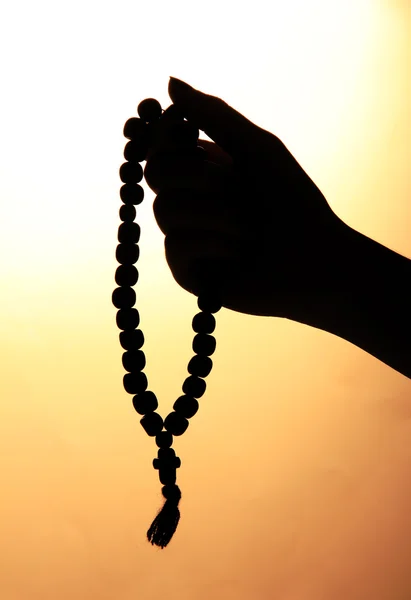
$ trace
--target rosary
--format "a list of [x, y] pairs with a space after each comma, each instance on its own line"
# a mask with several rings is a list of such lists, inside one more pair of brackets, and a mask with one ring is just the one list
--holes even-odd
[[133, 117], [126, 121], [123, 134], [129, 141], [125, 144], [124, 155], [126, 162], [121, 165], [119, 174], [123, 184], [120, 190], [121, 205], [119, 215], [122, 222], [118, 229], [118, 244], [116, 250], [116, 259], [119, 264], [115, 273], [115, 281], [118, 286], [112, 294], [112, 302], [117, 309], [116, 322], [120, 330], [119, 339], [123, 350], [122, 363], [126, 373], [122, 379], [126, 392], [133, 395], [132, 403], [136, 412], [142, 416], [140, 422], [147, 435], [154, 438], [159, 451], [152, 465], [158, 471], [165, 503], [146, 533], [150, 543], [162, 548], [167, 546], [177, 527], [180, 517], [178, 506], [182, 494], [176, 483], [176, 472], [182, 463], [172, 447], [173, 437], [183, 435], [189, 424], [189, 419], [197, 413], [199, 406], [198, 399], [204, 395], [206, 388], [205, 378], [211, 371], [213, 362], [210, 357], [215, 352], [216, 340], [212, 335], [216, 324], [213, 314], [219, 311], [222, 306], [218, 291], [205, 265], [199, 267], [198, 273], [202, 274], [202, 285], [198, 297], [199, 312], [193, 317], [192, 326], [195, 334], [192, 347], [195, 354], [188, 364], [188, 375], [182, 386], [183, 395], [179, 396], [173, 405], [173, 409], [164, 420], [156, 410], [158, 406], [156, 395], [148, 389], [148, 380], [143, 370], [146, 364], [145, 355], [141, 349], [144, 343], [144, 335], [139, 327], [140, 319], [138, 310], [134, 306], [137, 298], [133, 286], [137, 283], [139, 275], [135, 265], [139, 257], [140, 226], [134, 221], [136, 214], [136, 207], [144, 199], [144, 189], [138, 184], [143, 179], [144, 173], [140, 162], [147, 160], [151, 153], [166, 151], [178, 152], [195, 157], [200, 161], [204, 160], [205, 150], [198, 144], [199, 130], [187, 122], [173, 104], [164, 111], [157, 100], [148, 97], [139, 104], [137, 110], [139, 117]]

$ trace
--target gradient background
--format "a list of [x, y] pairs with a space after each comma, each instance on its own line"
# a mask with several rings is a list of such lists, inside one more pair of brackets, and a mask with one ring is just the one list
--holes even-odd
[[[143, 98], [156, 97], [165, 108], [171, 103], [167, 93], [168, 76], [179, 77], [203, 91], [221, 97], [255, 123], [279, 136], [325, 195], [336, 213], [349, 225], [406, 256], [411, 257], [410, 128], [411, 17], [409, 0], [302, 0], [175, 2], [13, 1], [3, 5], [0, 17], [1, 82], [0, 145], [0, 365], [0, 463], [2, 478], [0, 501], [0, 597], [4, 600], [207, 600], [407, 600], [411, 599], [411, 381], [349, 343], [324, 332], [287, 321], [243, 315], [223, 309], [217, 317], [217, 350], [200, 411], [175, 447], [183, 463], [178, 475], [183, 495], [181, 521], [173, 542], [163, 552], [147, 543], [145, 533], [162, 502], [157, 472], [151, 466], [156, 444], [143, 431], [122, 384], [121, 351], [112, 303], [120, 182], [118, 175], [124, 144], [121, 128]], [[146, 339], [147, 375], [165, 417], [179, 394], [191, 354], [191, 323], [197, 300], [176, 284], [164, 259], [163, 238], [152, 214], [153, 193], [146, 187], [146, 201], [137, 212], [142, 231], [138, 306]]]

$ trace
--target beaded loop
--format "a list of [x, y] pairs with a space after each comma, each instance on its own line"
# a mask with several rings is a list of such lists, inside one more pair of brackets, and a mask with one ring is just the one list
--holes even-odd
[[140, 117], [143, 121], [150, 122], [154, 121], [160, 118], [162, 113], [162, 109], [160, 104], [155, 98], [149, 98], [142, 101], [138, 106], [137, 111]]
[[158, 458], [161, 463], [165, 464], [172, 464], [174, 465], [176, 461], [176, 454], [174, 449], [170, 448], [168, 449], [159, 449], [157, 453]]
[[139, 274], [136, 268], [132, 265], [127, 264], [123, 264], [116, 269], [115, 278], [116, 283], [120, 286], [133, 286], [137, 283]]
[[199, 409], [199, 405], [198, 401], [194, 397], [186, 395], [181, 395], [175, 402], [173, 406], [174, 410], [179, 414], [183, 416], [188, 419], [195, 415]]
[[189, 424], [188, 420], [184, 416], [179, 413], [173, 411], [165, 418], [164, 422], [164, 426], [166, 430], [170, 432], [174, 436], [178, 436], [183, 434], [186, 430]]
[[140, 350], [127, 350], [122, 357], [122, 363], [125, 370], [129, 372], [142, 371], [146, 365], [146, 360], [144, 352]]
[[135, 303], [136, 299], [136, 294], [133, 288], [129, 287], [117, 287], [113, 292], [112, 297], [112, 301], [115, 307], [121, 309], [125, 309], [133, 307]]
[[133, 222], [136, 216], [136, 210], [134, 206], [135, 205], [125, 205], [125, 204], [120, 207], [119, 211], [119, 215], [120, 219], [124, 222]]
[[171, 447], [173, 441], [173, 437], [171, 433], [167, 431], [161, 431], [156, 437], [156, 443], [159, 448], [167, 448]]
[[137, 244], [126, 242], [128, 243], [122, 243], [117, 246], [116, 253], [116, 257], [117, 261], [121, 264], [132, 264], [136, 263], [139, 257], [139, 247]]
[[198, 355], [207, 356], [211, 356], [214, 352], [216, 348], [216, 341], [214, 337], [207, 334], [199, 333], [194, 336], [192, 346], [193, 351]]
[[198, 308], [204, 312], [215, 313], [221, 309], [222, 305], [220, 298], [216, 295], [211, 292], [203, 292], [198, 296]]
[[144, 195], [144, 190], [141, 185], [135, 184], [124, 184], [120, 189], [120, 197], [124, 204], [138, 205], [143, 201]]
[[133, 222], [124, 222], [119, 226], [118, 231], [118, 241], [121, 243], [131, 243], [137, 244], [140, 238], [140, 234], [141, 232], [140, 227], [137, 223]]
[[145, 122], [141, 119], [136, 117], [132, 117], [126, 121], [123, 131], [123, 136], [131, 140], [144, 138], [147, 134], [147, 126]]
[[184, 116], [180, 109], [176, 106], [177, 105], [172, 104], [166, 109], [165, 109], [161, 117], [162, 122], [163, 121], [182, 121], [184, 120]]
[[137, 413], [144, 415], [155, 411], [158, 407], [158, 402], [157, 398], [153, 392], [149, 391], [146, 391], [141, 393], [134, 396], [132, 400], [133, 406]]
[[161, 431], [163, 427], [163, 419], [158, 413], [154, 412], [150, 412], [143, 417], [140, 422], [147, 434], [151, 437], [157, 436]]
[[126, 331], [135, 329], [140, 324], [140, 318], [138, 310], [134, 308], [121, 308], [117, 313], [116, 318], [116, 322], [119, 329]]
[[211, 313], [201, 312], [195, 315], [193, 319], [192, 324], [193, 331], [198, 332], [196, 333], [211, 334], [215, 330], [216, 322], [214, 317]]
[[208, 376], [211, 371], [213, 365], [212, 361], [208, 356], [196, 355], [189, 361], [188, 366], [188, 371], [191, 375], [195, 375], [203, 378]]
[[206, 382], [202, 379], [197, 376], [191, 375], [186, 378], [183, 384], [182, 389], [185, 395], [192, 396], [195, 398], [200, 398], [205, 393], [206, 387]]
[[137, 140], [130, 140], [126, 145], [124, 149], [123, 155], [126, 161], [134, 163], [138, 163], [146, 160], [147, 153], [149, 148], [148, 135], [145, 139]]
[[138, 394], [143, 392], [147, 390], [148, 385], [148, 381], [146, 375], [141, 371], [138, 372], [128, 373], [123, 377], [123, 384], [126, 391], [130, 394]]
[[123, 349], [128, 350], [134, 349], [138, 349], [142, 347], [144, 343], [144, 335], [142, 331], [138, 329], [134, 330], [131, 328], [130, 330], [126, 329], [119, 334], [120, 343]]
[[159, 468], [159, 476], [160, 482], [164, 485], [171, 485], [175, 484], [176, 480], [176, 467], [175, 467], [171, 465], [166, 465], [162, 466], [162, 464]]
[[156, 395], [147, 389], [149, 383], [143, 370], [146, 365], [145, 354], [141, 349], [144, 344], [144, 333], [137, 328], [140, 322], [139, 312], [134, 307], [136, 296], [133, 287], [139, 279], [138, 270], [133, 266], [139, 259], [140, 226], [135, 222], [136, 212], [135, 206], [143, 202], [144, 190], [139, 184], [146, 175], [140, 163], [147, 160], [156, 152], [167, 151], [190, 157], [201, 165], [208, 155], [202, 146], [198, 145], [199, 129], [187, 121], [179, 109], [173, 105], [163, 111], [159, 102], [152, 97], [141, 101], [137, 108], [139, 117], [132, 117], [126, 121], [123, 132], [128, 141], [124, 149], [125, 162], [120, 166], [119, 175], [123, 184], [120, 189], [120, 197], [123, 203], [119, 210], [121, 223], [118, 229], [118, 244], [116, 250], [116, 259], [119, 264], [115, 273], [115, 281], [118, 286], [112, 293], [112, 302], [117, 309], [116, 322], [120, 332], [119, 337], [121, 346], [125, 351], [122, 355], [122, 363], [126, 373], [123, 377], [123, 385], [126, 392], [133, 395], [132, 404], [138, 414], [143, 415], [140, 422], [147, 434], [155, 438], [158, 452], [153, 464], [163, 485], [162, 492], [166, 502], [147, 533], [150, 542], [162, 548], [168, 544], [177, 526], [180, 517], [178, 507], [181, 493], [176, 483], [176, 471], [182, 463], [172, 447], [173, 437], [182, 435], [188, 428], [190, 418], [198, 412], [199, 406], [198, 400], [206, 391], [205, 377], [211, 372], [213, 361], [209, 357], [215, 352], [216, 340], [211, 334], [215, 331], [216, 322], [213, 313], [220, 311], [222, 304], [218, 291], [219, 269], [205, 261], [198, 265], [197, 277], [199, 284], [197, 292], [199, 313], [193, 317], [192, 326], [195, 333], [192, 346], [195, 356], [189, 361], [187, 369], [189, 374], [182, 386], [183, 394], [174, 402], [173, 409], [164, 420], [157, 412], [158, 402]]
[[122, 182], [126, 184], [129, 183], [139, 183], [143, 178], [143, 169], [139, 163], [126, 162], [121, 165], [119, 172], [120, 178]]
[[179, 486], [172, 485], [170, 486], [164, 486], [162, 489], [162, 493], [165, 499], [170, 500], [179, 501], [181, 497], [181, 493], [178, 487]]

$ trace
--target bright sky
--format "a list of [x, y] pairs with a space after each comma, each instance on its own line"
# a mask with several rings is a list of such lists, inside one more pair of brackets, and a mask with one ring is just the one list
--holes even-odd
[[[0, 15], [1, 86], [0, 141], [0, 365], [0, 463], [3, 485], [0, 501], [0, 597], [5, 600], [161, 600], [379, 600], [408, 600], [411, 596], [410, 553], [411, 381], [343, 340], [296, 323], [243, 315], [223, 309], [217, 316], [217, 348], [206, 394], [186, 434], [174, 446], [183, 463], [178, 475], [183, 495], [181, 523], [169, 548], [160, 552], [145, 541], [146, 530], [162, 502], [157, 472], [151, 466], [157, 447], [145, 434], [122, 384], [121, 351], [112, 303], [120, 184], [118, 173], [124, 145], [123, 125], [143, 98], [154, 97], [168, 107], [168, 76], [179, 77], [202, 91], [219, 96], [258, 125], [280, 137], [327, 198], [336, 213], [352, 227], [411, 258], [410, 143], [411, 18], [409, 0], [257, 0], [249, 4], [213, 0], [201, 5], [181, 0], [173, 2], [13, 1], [3, 5]], [[142, 231], [137, 298], [146, 340], [147, 376], [165, 417], [179, 393], [191, 355], [192, 323], [196, 301], [175, 283], [164, 258], [163, 238], [152, 213], [153, 194], [148, 187], [138, 218]]]

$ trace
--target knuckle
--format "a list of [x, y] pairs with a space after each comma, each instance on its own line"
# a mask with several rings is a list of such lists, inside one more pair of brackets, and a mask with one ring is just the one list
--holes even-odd
[[158, 225], [163, 233], [167, 235], [169, 231], [181, 218], [185, 212], [182, 204], [182, 200], [176, 195], [176, 191], [163, 190], [158, 193], [153, 204], [153, 212]]
[[195, 156], [173, 152], [166, 153], [156, 153], [148, 160], [144, 170], [144, 176], [149, 187], [157, 194], [161, 190], [169, 188], [179, 188], [183, 189], [192, 188], [197, 190], [203, 188], [206, 181], [206, 170], [205, 161]]
[[164, 181], [169, 175], [173, 167], [173, 161], [171, 156], [162, 152], [155, 152], [147, 161], [144, 171], [144, 176], [149, 187], [157, 193], [157, 190], [163, 185]]
[[154, 200], [153, 207], [154, 215], [157, 220], [173, 222], [192, 220], [195, 216], [200, 214], [203, 209], [205, 199], [202, 194], [195, 190], [187, 189], [164, 189], [159, 192]]
[[165, 249], [166, 259], [174, 278], [178, 284], [189, 292], [193, 292], [197, 283], [197, 276], [196, 265], [204, 262], [209, 265], [213, 265], [214, 278], [221, 274], [226, 278], [240, 275], [237, 265], [240, 265], [237, 245], [225, 236], [220, 236], [213, 232], [204, 232], [173, 229], [165, 238]]

